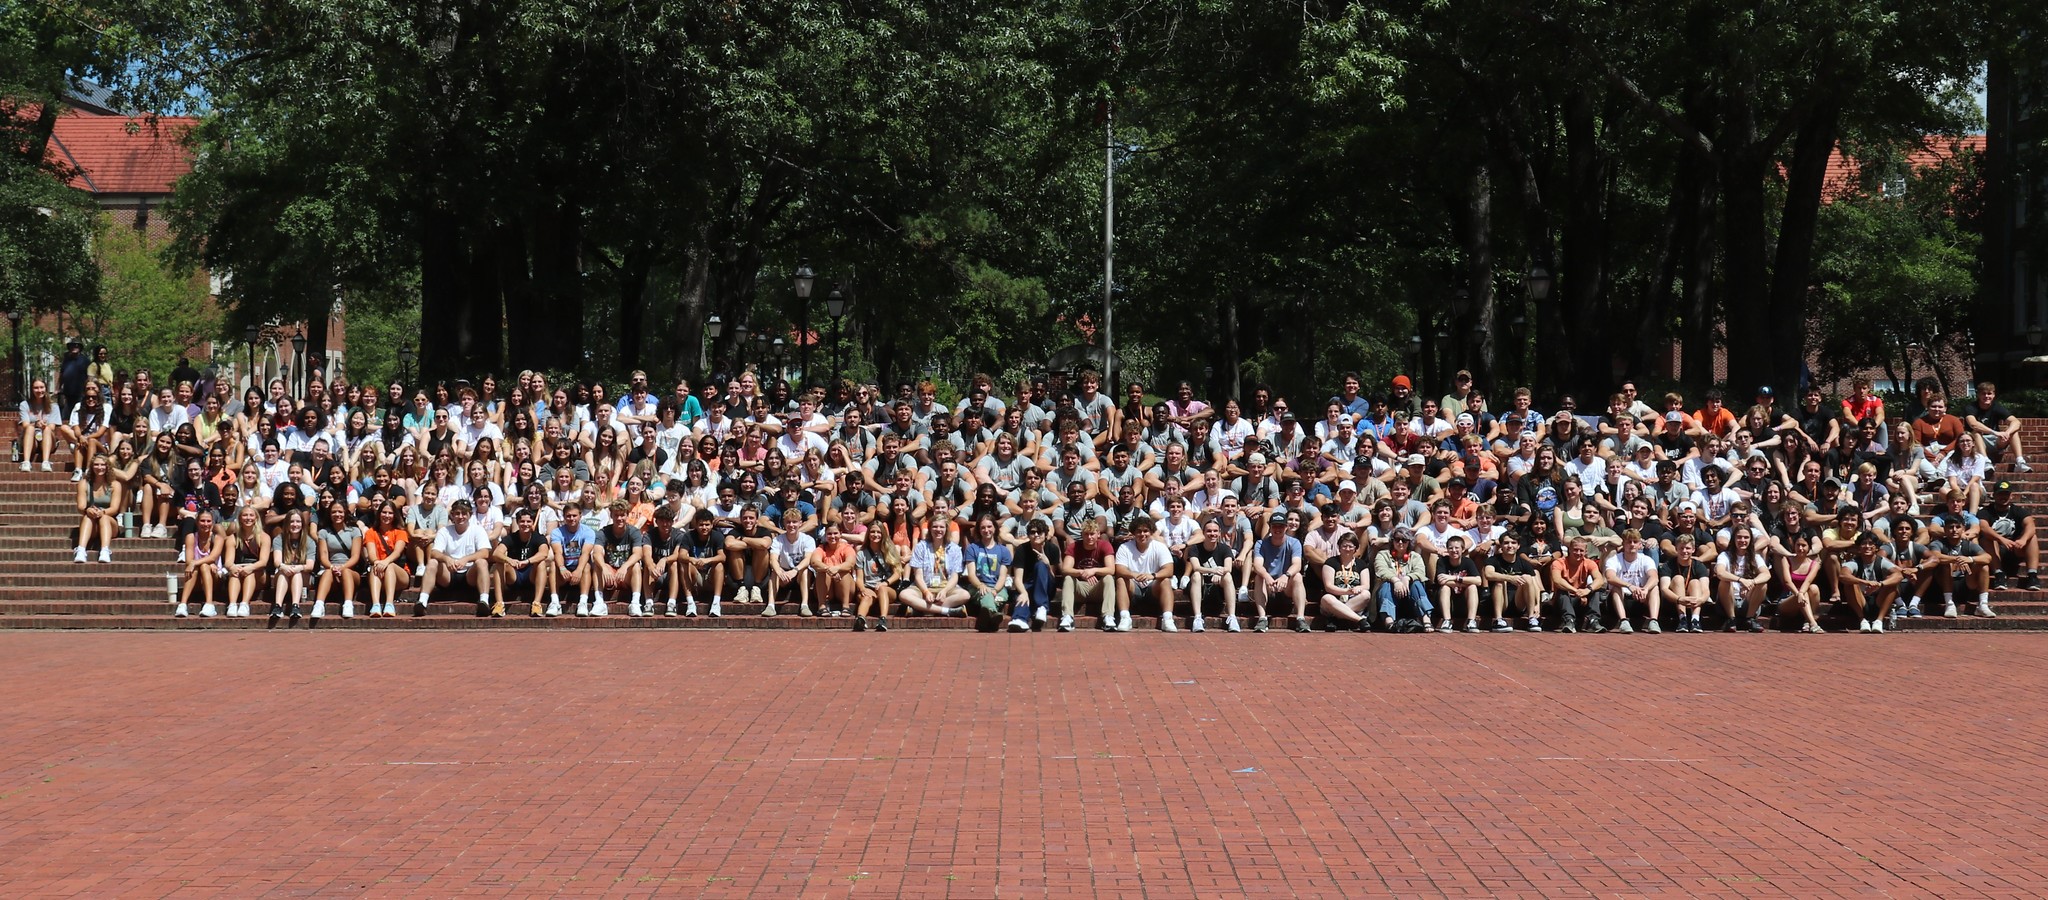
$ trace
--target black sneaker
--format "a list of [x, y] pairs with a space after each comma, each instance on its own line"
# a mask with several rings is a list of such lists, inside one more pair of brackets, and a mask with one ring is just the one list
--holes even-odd
[[1269, 630], [1269, 619], [1264, 616], [1256, 617], [1252, 630], [1256, 633], [1267, 633]]
[[886, 632], [889, 630], [886, 617], [877, 616], [873, 625], [873, 630], [880, 632]]
[[1741, 630], [1741, 624], [1739, 619], [1729, 619], [1723, 629], [1726, 633], [1734, 633]]
[[867, 623], [865, 617], [858, 616], [854, 616], [852, 622], [852, 630], [856, 632], [865, 632], [867, 629]]
[[2030, 570], [2021, 581], [2021, 587], [2026, 590], [2032, 591], [2040, 589], [2038, 574]]
[[1292, 630], [1297, 633], [1311, 633], [1311, 629], [1308, 620], [1304, 617], [1296, 617], [1293, 621]]
[[1335, 619], [1330, 617], [1323, 617], [1321, 621], [1322, 625], [1322, 630], [1326, 633], [1335, 633], [1338, 629], [1338, 625]]
[[1749, 620], [1749, 629], [1751, 633], [1761, 633], [1765, 631], [1765, 626], [1760, 617], [1756, 617]]
[[1352, 631], [1359, 633], [1371, 633], [1371, 628], [1370, 619], [1362, 618], [1354, 624]]

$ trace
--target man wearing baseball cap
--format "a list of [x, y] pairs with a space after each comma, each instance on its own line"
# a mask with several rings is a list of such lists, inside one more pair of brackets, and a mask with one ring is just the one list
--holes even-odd
[[1979, 535], [1993, 555], [1994, 571], [1993, 588], [2008, 587], [2011, 577], [2023, 571], [2021, 587], [2027, 590], [2038, 590], [2039, 551], [2035, 539], [2035, 529], [2030, 511], [2013, 502], [2013, 483], [2001, 479], [1994, 485], [1992, 499], [1979, 510]]
[[[1253, 631], [1263, 633], [1269, 630], [1268, 599], [1275, 595], [1292, 598], [1294, 605], [1295, 631], [1305, 633], [1309, 631], [1306, 615], [1306, 592], [1302, 580], [1304, 545], [1292, 535], [1296, 524], [1287, 511], [1276, 511], [1269, 517], [1266, 537], [1257, 544], [1255, 550], [1257, 565], [1252, 567], [1249, 597], [1257, 611]], [[1233, 623], [1226, 620], [1226, 630], [1236, 630]]]

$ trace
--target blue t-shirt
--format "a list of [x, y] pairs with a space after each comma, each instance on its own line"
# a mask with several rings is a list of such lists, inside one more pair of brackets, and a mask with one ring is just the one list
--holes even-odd
[[569, 531], [567, 525], [563, 524], [556, 527], [549, 535], [549, 542], [562, 548], [564, 565], [574, 567], [579, 561], [585, 545], [597, 543], [597, 533], [586, 525], [579, 524], [574, 532]]
[[1256, 552], [1267, 574], [1272, 577], [1278, 577], [1286, 573], [1296, 560], [1301, 557], [1303, 550], [1301, 542], [1294, 537], [1288, 535], [1280, 545], [1276, 546], [1268, 539], [1261, 539], [1256, 546]]
[[992, 588], [1000, 586], [1004, 574], [1013, 564], [1013, 555], [1010, 548], [999, 543], [994, 546], [984, 546], [970, 542], [963, 550], [967, 567], [982, 584]]

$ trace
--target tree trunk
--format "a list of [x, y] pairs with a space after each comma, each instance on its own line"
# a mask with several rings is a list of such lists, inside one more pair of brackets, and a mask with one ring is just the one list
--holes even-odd
[[618, 322], [619, 359], [617, 368], [623, 373], [642, 369], [642, 349], [645, 317], [652, 300], [650, 275], [657, 248], [650, 242], [637, 242], [627, 250], [623, 263], [615, 273], [620, 308]]
[[584, 360], [584, 302], [581, 251], [580, 212], [574, 205], [565, 203], [539, 212], [533, 218], [531, 249], [531, 271], [536, 301], [543, 306], [542, 315], [532, 321], [544, 330], [537, 347], [537, 359], [542, 367], [593, 375]]
[[1559, 368], [1558, 387], [1588, 400], [1610, 388], [1613, 351], [1609, 328], [1611, 319], [1605, 265], [1609, 250], [1605, 207], [1608, 161], [1599, 144], [1599, 124], [1590, 95], [1583, 90], [1574, 92], [1565, 104], [1569, 183], [1557, 309], [1560, 331], [1550, 336], [1554, 355], [1571, 363]]
[[463, 365], [456, 372], [463, 377], [472, 377], [483, 372], [501, 370], [503, 360], [503, 301], [495, 242], [489, 239], [489, 232], [480, 226], [467, 229], [467, 290], [469, 301], [464, 311], [463, 342], [458, 346]]
[[508, 322], [523, 324], [507, 329], [508, 366], [513, 369], [555, 370], [549, 349], [546, 323], [550, 314], [540, 298], [532, 277], [531, 261], [528, 249], [529, 231], [521, 222], [512, 221], [499, 223], [494, 231], [500, 286]]
[[467, 341], [465, 333], [469, 319], [469, 296], [463, 273], [465, 266], [460, 226], [455, 215], [430, 206], [422, 216], [421, 249], [421, 303], [418, 380], [422, 383], [459, 371], [464, 367], [463, 348]]
[[712, 342], [707, 355], [705, 344], [705, 326], [708, 319], [710, 302], [709, 289], [710, 255], [707, 226], [699, 225], [692, 231], [693, 237], [686, 249], [686, 265], [678, 293], [669, 342], [671, 375], [675, 379], [708, 379], [718, 368], [715, 363], [720, 357], [720, 343]]
[[1468, 178], [1464, 214], [1464, 229], [1467, 278], [1478, 346], [1474, 368], [1474, 383], [1485, 387], [1490, 393], [1496, 390], [1491, 380], [1499, 370], [1493, 250], [1491, 240], [1492, 218], [1490, 168], [1482, 161], [1474, 166]]
[[[1786, 323], [1769, 307], [1767, 185], [1770, 156], [1759, 151], [1752, 141], [1740, 141], [1741, 149], [1723, 154], [1722, 184], [1724, 228], [1726, 337], [1729, 383], [1751, 387], [1768, 382], [1773, 366], [1774, 331]], [[1704, 372], [1700, 383], [1712, 382], [1711, 372]]]
[[1799, 129], [1787, 175], [1785, 204], [1780, 223], [1769, 310], [1778, 326], [1770, 330], [1775, 337], [1767, 383], [1793, 397], [1805, 368], [1807, 327], [1814, 245], [1827, 165], [1836, 143], [1840, 114], [1839, 104], [1832, 99], [1817, 104]]

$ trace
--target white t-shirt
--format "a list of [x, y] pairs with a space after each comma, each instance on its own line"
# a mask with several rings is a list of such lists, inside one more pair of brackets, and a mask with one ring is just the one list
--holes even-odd
[[1617, 553], [1609, 558], [1604, 567], [1609, 579], [1621, 582], [1635, 588], [1641, 588], [1652, 584], [1656, 577], [1656, 567], [1647, 554], [1639, 552], [1631, 563], [1623, 554]]
[[444, 526], [437, 532], [433, 545], [433, 550], [455, 559], [459, 559], [488, 549], [491, 541], [488, 532], [473, 519], [467, 531], [459, 533], [455, 532], [452, 524]]
[[1171, 518], [1158, 518], [1158, 533], [1154, 543], [1164, 543], [1168, 545], [1191, 545], [1200, 542], [1201, 524], [1193, 515], [1183, 515], [1178, 522]]
[[1142, 577], [1139, 581], [1149, 584], [1149, 575], [1169, 567], [1172, 561], [1172, 554], [1164, 541], [1155, 536], [1144, 551], [1139, 551], [1135, 540], [1127, 542], [1117, 550], [1115, 561], [1117, 565], [1134, 572], [1145, 573], [1146, 577]]
[[783, 568], [792, 569], [801, 564], [816, 547], [816, 542], [810, 535], [798, 531], [779, 534], [771, 541], [771, 550], [780, 561]]

